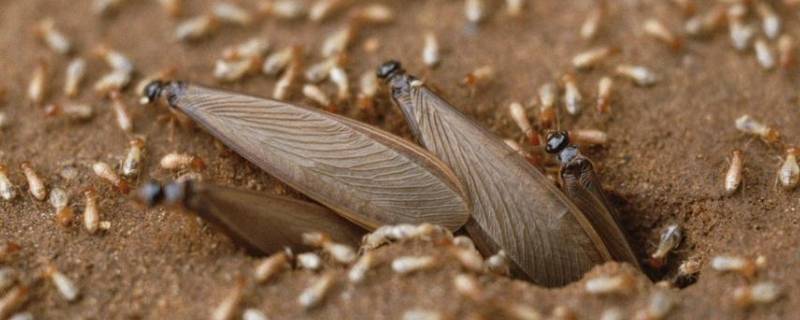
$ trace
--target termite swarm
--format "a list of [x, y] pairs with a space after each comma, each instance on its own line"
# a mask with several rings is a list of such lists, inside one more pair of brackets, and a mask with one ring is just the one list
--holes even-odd
[[780, 133], [776, 130], [756, 120], [748, 115], [743, 115], [735, 120], [735, 125], [736, 129], [742, 132], [749, 134], [755, 135], [759, 137], [764, 141], [768, 143], [774, 143], [780, 141]]
[[45, 269], [44, 273], [46, 277], [50, 279], [51, 281], [63, 298], [69, 302], [75, 302], [79, 296], [80, 292], [77, 286], [65, 275], [58, 270], [52, 265], [48, 265]]
[[800, 167], [798, 164], [797, 157], [800, 156], [800, 149], [792, 147], [787, 149], [786, 154], [786, 158], [778, 172], [778, 179], [782, 187], [786, 190], [792, 190], [800, 184]]
[[211, 313], [211, 320], [229, 320], [233, 319], [244, 297], [246, 285], [244, 278], [239, 278], [236, 283], [233, 289], [231, 289], [217, 307], [215, 307]]
[[333, 285], [335, 280], [335, 272], [329, 272], [321, 275], [307, 288], [300, 294], [297, 301], [302, 308], [309, 309], [318, 306], [325, 298], [326, 295]]
[[667, 256], [671, 251], [679, 246], [683, 238], [682, 231], [679, 225], [675, 224], [670, 224], [662, 230], [656, 251], [650, 256], [649, 264], [655, 268], [661, 268], [666, 264]]
[[129, 191], [129, 187], [127, 182], [118, 176], [116, 172], [111, 168], [111, 166], [104, 162], [98, 161], [92, 165], [92, 169], [95, 175], [112, 184], [120, 193], [127, 194]]
[[69, 54], [72, 50], [72, 45], [69, 39], [60, 31], [55, 26], [55, 21], [51, 18], [45, 18], [36, 25], [35, 32], [36, 36], [50, 48], [57, 53], [64, 55]]
[[32, 167], [29, 162], [24, 162], [20, 164], [20, 167], [26, 177], [28, 183], [28, 187], [30, 192], [34, 197], [36, 199], [40, 201], [44, 201], [47, 196], [47, 190], [42, 180]]
[[86, 71], [86, 63], [85, 59], [81, 58], [74, 58], [68, 65], [66, 72], [64, 87], [64, 94], [70, 97], [75, 97], [79, 94], [80, 90], [80, 86], [84, 78]]
[[5, 200], [8, 201], [12, 200], [16, 197], [17, 193], [17, 187], [13, 184], [9, 178], [6, 166], [0, 163], [0, 197]]
[[736, 149], [732, 153], [730, 162], [730, 166], [725, 176], [724, 183], [724, 191], [726, 195], [731, 195], [737, 191], [741, 183], [742, 179], [743, 159], [743, 155], [741, 150]]

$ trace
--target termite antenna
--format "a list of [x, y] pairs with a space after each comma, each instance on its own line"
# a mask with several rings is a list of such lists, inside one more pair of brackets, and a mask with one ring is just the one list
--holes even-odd
[[404, 73], [401, 63], [395, 60], [389, 60], [380, 65], [377, 70], [377, 74], [378, 78], [386, 80], [391, 79], [395, 75]]
[[556, 154], [562, 151], [568, 146], [570, 142], [568, 133], [565, 131], [552, 131], [547, 134], [546, 139], [545, 151], [552, 154]]

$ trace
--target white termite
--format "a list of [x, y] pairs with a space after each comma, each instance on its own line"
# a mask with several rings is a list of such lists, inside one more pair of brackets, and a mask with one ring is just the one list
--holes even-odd
[[86, 63], [85, 59], [81, 58], [74, 58], [68, 65], [65, 73], [64, 94], [70, 97], [76, 97], [79, 93], [81, 84], [85, 76], [86, 72]]
[[318, 306], [323, 301], [333, 285], [335, 281], [335, 272], [329, 272], [321, 275], [307, 288], [298, 296], [298, 304], [305, 309], [309, 309]]
[[38, 23], [35, 29], [35, 33], [39, 39], [43, 42], [52, 50], [59, 54], [66, 55], [72, 51], [72, 43], [62, 32], [55, 27], [55, 21], [51, 18], [45, 18]]
[[100, 222], [100, 214], [97, 196], [97, 194], [94, 189], [90, 188], [84, 191], [85, 203], [85, 207], [83, 213], [83, 223], [86, 230], [91, 234], [96, 233], [99, 228]]
[[761, 66], [764, 70], [769, 70], [773, 69], [776, 63], [774, 55], [772, 50], [767, 42], [763, 39], [759, 38], [754, 43], [754, 47], [757, 61]]
[[786, 190], [792, 190], [800, 184], [800, 167], [797, 159], [800, 154], [800, 149], [792, 147], [787, 149], [786, 153], [786, 157], [778, 172], [778, 179], [782, 187]]
[[17, 195], [17, 188], [11, 181], [8, 176], [7, 168], [4, 164], [0, 164], [0, 197], [4, 200], [9, 201], [14, 199]]
[[128, 152], [124, 161], [122, 165], [122, 172], [123, 176], [130, 177], [137, 176], [140, 172], [140, 168], [143, 158], [145, 144], [143, 139], [139, 138], [135, 138], [129, 141], [129, 147]]
[[432, 68], [436, 67], [440, 62], [440, 49], [438, 41], [434, 33], [432, 32], [426, 32], [423, 36], [424, 40], [424, 44], [422, 52], [422, 58], [423, 62], [427, 67]]
[[230, 24], [242, 26], [248, 26], [254, 21], [252, 14], [247, 10], [234, 3], [225, 1], [226, 2], [217, 2], [212, 6], [211, 11], [214, 17], [220, 22]]
[[564, 85], [564, 99], [565, 107], [568, 113], [572, 115], [577, 115], [582, 111], [583, 107], [583, 102], [582, 96], [578, 87], [576, 78], [573, 74], [567, 73], [562, 77], [562, 81]]
[[80, 294], [79, 290], [72, 280], [58, 270], [52, 265], [48, 265], [45, 270], [45, 276], [51, 280], [51, 281], [63, 298], [69, 302], [73, 302], [76, 301]]
[[47, 196], [47, 189], [45, 186], [43, 181], [32, 167], [29, 162], [24, 162], [20, 164], [20, 167], [27, 180], [29, 192], [34, 196], [34, 198], [40, 201], [44, 201]]
[[436, 265], [436, 261], [433, 257], [429, 256], [402, 256], [404, 257], [399, 257], [393, 260], [391, 264], [392, 269], [397, 273], [402, 274], [406, 274], [415, 272], [431, 268]]
[[658, 77], [649, 69], [645, 67], [641, 66], [623, 64], [617, 66], [615, 70], [616, 74], [631, 80], [637, 85], [645, 87], [654, 85], [658, 81]]

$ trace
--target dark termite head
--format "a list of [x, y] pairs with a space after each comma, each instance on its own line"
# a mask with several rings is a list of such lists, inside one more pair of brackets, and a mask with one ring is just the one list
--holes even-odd
[[396, 74], [400, 74], [404, 73], [401, 63], [395, 60], [389, 60], [380, 65], [377, 70], [377, 75], [380, 79], [389, 80]]
[[144, 87], [140, 101], [141, 104], [150, 104], [156, 102], [161, 96], [165, 96], [170, 106], [175, 107], [177, 98], [181, 95], [186, 87], [186, 83], [179, 81], [168, 81], [154, 80]]
[[560, 152], [566, 148], [570, 142], [568, 133], [565, 131], [552, 131], [547, 134], [546, 139], [545, 151], [552, 154], [556, 154]]
[[142, 97], [140, 102], [143, 104], [149, 104], [155, 102], [160, 96], [163, 88], [165, 84], [162, 80], [155, 80], [147, 84], [144, 89], [142, 93]]
[[182, 204], [186, 198], [190, 187], [190, 181], [173, 182], [166, 184], [162, 184], [157, 181], [148, 181], [138, 189], [135, 196], [137, 201], [148, 207], [153, 207], [159, 205], [169, 205]]

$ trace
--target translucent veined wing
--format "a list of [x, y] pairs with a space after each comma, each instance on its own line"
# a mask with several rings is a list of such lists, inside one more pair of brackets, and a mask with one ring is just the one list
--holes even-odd
[[307, 247], [302, 241], [302, 234], [308, 232], [321, 232], [329, 236], [333, 241], [357, 247], [366, 231], [330, 210], [317, 204], [280, 196], [192, 181], [172, 183], [162, 187], [156, 183], [149, 183], [140, 188], [139, 199], [150, 206], [156, 205], [160, 202], [181, 206], [206, 220], [226, 234], [238, 244], [254, 253], [269, 254], [287, 247], [298, 249]]
[[179, 82], [161, 85], [157, 91], [166, 96], [170, 105], [180, 110], [229, 147], [264, 170], [313, 199], [338, 212], [350, 220], [366, 228], [373, 228], [386, 224], [410, 223], [415, 224], [425, 222], [443, 225], [453, 231], [463, 225], [469, 216], [469, 206], [458, 180], [448, 167], [424, 150], [400, 138], [365, 124], [327, 112], [277, 101], [197, 86]]
[[490, 132], [471, 120], [428, 89], [417, 80], [405, 74], [398, 66], [391, 72], [380, 71], [391, 85], [393, 99], [403, 111], [412, 130], [422, 145], [450, 166], [463, 183], [472, 201], [474, 221], [467, 222], [466, 228], [485, 255], [502, 248], [525, 275], [536, 283], [549, 286], [562, 285], [578, 279], [594, 265], [610, 260], [609, 252], [590, 223], [574, 205], [550, 182], [542, 174]]

